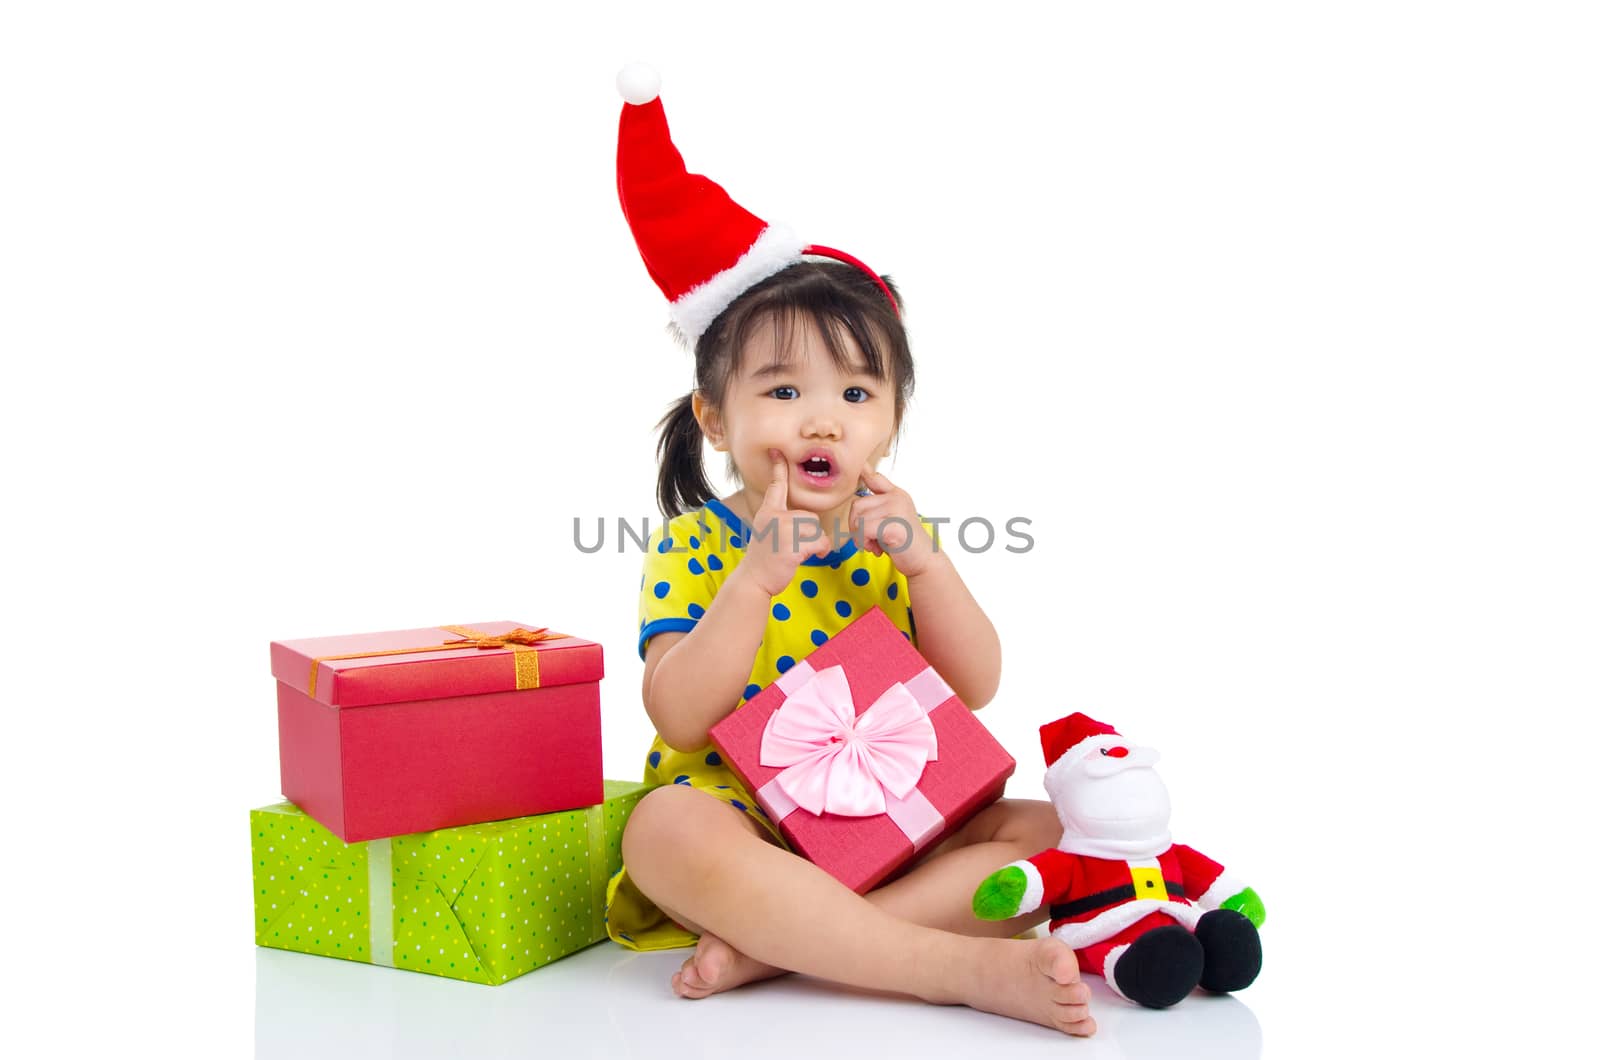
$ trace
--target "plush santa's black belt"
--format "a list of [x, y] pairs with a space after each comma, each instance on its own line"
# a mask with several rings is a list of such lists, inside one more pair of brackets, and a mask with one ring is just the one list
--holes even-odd
[[[1135, 885], [1131, 883], [1113, 888], [1066, 903], [1051, 905], [1049, 914], [1053, 920], [1068, 918], [1139, 898]], [[1181, 899], [1186, 897], [1182, 884], [1163, 879], [1167, 897]]]

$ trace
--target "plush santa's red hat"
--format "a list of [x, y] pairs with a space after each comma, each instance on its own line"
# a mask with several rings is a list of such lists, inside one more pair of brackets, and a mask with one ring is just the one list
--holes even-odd
[[1080, 760], [1101, 749], [1126, 748], [1128, 742], [1110, 726], [1095, 720], [1080, 712], [1040, 726], [1040, 737], [1048, 772], [1067, 772]]
[[617, 160], [618, 191], [622, 208], [649, 273], [671, 303], [672, 324], [691, 346], [723, 310], [751, 286], [810, 255], [829, 257], [854, 265], [870, 276], [894, 306], [894, 296], [876, 273], [852, 256], [828, 247], [805, 244], [785, 227], [769, 224], [736, 203], [721, 186], [701, 175], [689, 173], [673, 142], [659, 97], [660, 75], [647, 65], [633, 64], [620, 71], [616, 84], [625, 101], [619, 125]]

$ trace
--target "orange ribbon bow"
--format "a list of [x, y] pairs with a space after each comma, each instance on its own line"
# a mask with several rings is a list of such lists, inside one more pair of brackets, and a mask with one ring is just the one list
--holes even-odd
[[547, 627], [530, 630], [520, 627], [503, 634], [492, 634], [462, 626], [439, 626], [445, 631], [456, 634], [460, 639], [446, 641], [436, 645], [402, 648], [316, 657], [312, 659], [307, 694], [315, 699], [319, 667], [322, 662], [393, 655], [460, 650], [471, 647], [481, 650], [508, 649], [512, 651], [515, 670], [515, 688], [521, 690], [539, 687], [540, 681], [537, 645], [542, 641], [565, 638], [569, 635], [549, 631]]
[[463, 627], [439, 627], [451, 632], [455, 632], [464, 634], [463, 639], [444, 642], [444, 646], [474, 647], [483, 650], [508, 648], [514, 645], [531, 646], [548, 639], [554, 639], [562, 635], [549, 633], [546, 627], [530, 630], [520, 627], [501, 635], [486, 634]]

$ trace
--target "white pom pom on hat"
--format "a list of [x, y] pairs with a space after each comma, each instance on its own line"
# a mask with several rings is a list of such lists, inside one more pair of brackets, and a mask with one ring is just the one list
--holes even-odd
[[644, 105], [658, 97], [661, 85], [661, 78], [659, 72], [648, 64], [635, 62], [624, 66], [617, 75], [616, 84], [620, 95], [629, 103], [635, 105]]

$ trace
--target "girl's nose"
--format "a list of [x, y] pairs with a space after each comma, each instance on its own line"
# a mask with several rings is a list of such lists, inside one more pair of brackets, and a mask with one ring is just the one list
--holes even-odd
[[819, 437], [838, 438], [840, 431], [837, 420], [831, 417], [823, 415], [813, 415], [808, 417], [803, 426], [803, 433], [808, 437]]

